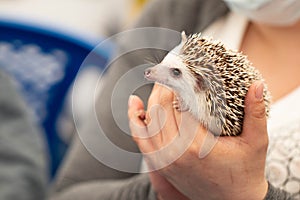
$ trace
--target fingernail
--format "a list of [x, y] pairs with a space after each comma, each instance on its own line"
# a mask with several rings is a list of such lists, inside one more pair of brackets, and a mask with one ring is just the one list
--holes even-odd
[[258, 84], [257, 82], [255, 94], [256, 99], [261, 100], [263, 99], [264, 88], [264, 84], [261, 82], [259, 82]]
[[128, 101], [128, 107], [131, 107], [133, 103], [133, 99], [136, 97], [134, 95], [130, 95]]

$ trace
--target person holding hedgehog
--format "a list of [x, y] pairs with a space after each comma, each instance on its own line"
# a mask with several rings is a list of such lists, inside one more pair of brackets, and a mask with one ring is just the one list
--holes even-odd
[[[141, 129], [131, 125], [133, 123], [143, 127], [150, 123], [160, 125], [159, 118], [148, 112], [145, 116], [137, 115], [145, 109], [141, 100], [136, 96], [130, 96], [128, 114], [134, 139], [141, 151], [146, 154], [157, 151], [174, 140], [184, 140], [186, 135], [193, 134], [195, 138], [181, 156], [164, 167], [146, 174], [135, 175], [120, 172], [110, 169], [99, 163], [88, 153], [76, 137], [69, 155], [60, 173], [56, 187], [55, 199], [134, 199], [253, 199], [300, 199], [300, 154], [299, 150], [300, 136], [300, 108], [298, 102], [300, 98], [300, 60], [298, 54], [300, 50], [300, 2], [296, 0], [285, 1], [279, 0], [192, 0], [188, 1], [176, 0], [155, 0], [150, 3], [135, 27], [164, 27], [179, 31], [185, 30], [188, 34], [201, 32], [225, 43], [228, 48], [242, 51], [262, 74], [273, 97], [270, 112], [270, 117], [267, 122], [263, 95], [264, 85], [259, 80], [250, 86], [245, 99], [245, 112], [242, 132], [239, 136], [214, 138], [204, 127], [200, 126], [188, 112], [178, 112], [172, 105], [175, 98], [173, 92], [160, 85], [155, 85], [149, 98], [148, 105], [149, 110], [155, 105], [159, 105], [164, 108], [166, 123], [159, 127], [160, 131], [152, 137], [146, 138], [141, 138]], [[147, 55], [150, 51], [144, 51], [137, 59], [133, 55], [111, 66], [104, 86], [105, 90], [98, 99], [97, 114], [102, 122], [106, 124], [108, 132], [114, 136], [118, 131], [111, 115], [105, 107], [110, 105], [113, 88], [119, 78], [127, 71], [136, 65], [138, 59], [144, 60], [143, 55]], [[176, 145], [168, 154], [163, 154], [159, 161], [172, 160], [173, 153], [181, 147]], [[154, 169], [161, 163], [154, 159], [148, 158], [149, 169]], [[126, 142], [125, 146], [135, 149], [134, 144], [128, 139], [113, 137]], [[144, 89], [139, 96], [146, 97], [145, 90], [152, 91], [150, 86]], [[95, 125], [89, 123], [87, 131], [94, 131]], [[163, 42], [165, 38], [157, 36], [157, 40]], [[110, 179], [110, 182], [104, 181], [104, 177]], [[181, 127], [179, 135], [177, 127]], [[127, 41], [129, 45], [133, 41]]]

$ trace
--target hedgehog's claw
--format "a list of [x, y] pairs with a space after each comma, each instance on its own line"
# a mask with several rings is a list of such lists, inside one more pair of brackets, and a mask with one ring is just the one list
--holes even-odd
[[177, 110], [178, 112], [180, 108], [179, 102], [176, 100], [175, 100], [171, 103], [173, 103], [173, 108]]
[[180, 112], [184, 112], [189, 110], [187, 109], [189, 108], [182, 106], [184, 104], [180, 103], [181, 102], [177, 99], [172, 102], [173, 104], [173, 108]]

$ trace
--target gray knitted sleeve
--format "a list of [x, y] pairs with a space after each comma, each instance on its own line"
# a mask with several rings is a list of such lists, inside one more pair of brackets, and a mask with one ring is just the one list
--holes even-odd
[[80, 200], [84, 199], [95, 200], [156, 200], [156, 195], [152, 187], [149, 179], [147, 174], [141, 174], [127, 179], [111, 180], [95, 180], [87, 182], [83, 182], [69, 187], [60, 193], [56, 193], [55, 195], [51, 196], [51, 200]]

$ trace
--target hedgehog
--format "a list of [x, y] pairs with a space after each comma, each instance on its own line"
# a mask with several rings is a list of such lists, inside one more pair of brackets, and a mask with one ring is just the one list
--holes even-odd
[[187, 37], [184, 31], [181, 35], [181, 43], [167, 54], [162, 61], [158, 64], [145, 70], [144, 75], [146, 79], [162, 84], [172, 89], [176, 95], [177, 99], [172, 105], [179, 111], [189, 111], [196, 120], [197, 120], [212, 133], [219, 136], [236, 136], [241, 134], [242, 130], [244, 114], [244, 105], [245, 97], [250, 86], [254, 82], [260, 80], [265, 85], [263, 96], [266, 108], [266, 115], [269, 115], [270, 94], [261, 74], [252, 64], [245, 55], [240, 52], [226, 48], [220, 41], [216, 41], [208, 37], [202, 37], [201, 33], [192, 34]]

